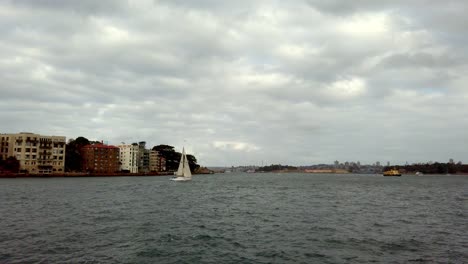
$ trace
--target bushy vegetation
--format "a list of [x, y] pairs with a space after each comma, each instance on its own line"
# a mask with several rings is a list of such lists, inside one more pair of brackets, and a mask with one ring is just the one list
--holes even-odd
[[82, 170], [82, 162], [83, 160], [81, 152], [81, 148], [91, 143], [87, 138], [83, 137], [77, 137], [79, 138], [69, 140], [69, 141], [66, 146], [65, 171], [70, 172], [81, 172]]
[[[158, 145], [153, 147], [152, 150], [158, 151], [161, 156], [165, 158], [166, 162], [166, 170], [171, 171], [176, 171], [178, 168], [180, 161], [182, 153], [178, 152], [175, 151], [173, 146], [167, 145], [161, 144], [163, 145]], [[197, 164], [197, 160], [195, 156], [188, 154], [187, 155], [187, 160], [188, 158], [190, 168], [192, 172], [196, 171], [200, 166]]]
[[460, 163], [462, 162], [456, 163], [442, 163], [434, 162], [436, 163], [416, 164], [400, 166], [395, 166], [385, 167], [384, 170], [392, 169], [394, 168], [399, 170], [403, 172], [420, 172], [426, 174], [449, 174], [464, 173], [468, 173], [468, 165]]
[[289, 170], [297, 170], [297, 167], [287, 165], [275, 164], [277, 165], [273, 164], [272, 165], [261, 167], [259, 167], [257, 171], [271, 172], [272, 171]]

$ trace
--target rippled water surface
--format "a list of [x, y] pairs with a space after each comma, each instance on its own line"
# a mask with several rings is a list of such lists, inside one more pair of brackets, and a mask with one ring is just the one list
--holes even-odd
[[375, 175], [248, 174], [247, 174], [195, 175], [193, 182], [182, 183], [169, 181], [168, 177], [63, 178], [17, 179], [0, 179], [0, 263], [276, 263], [364, 263], [368, 262], [391, 263], [468, 263], [468, 176], [419, 176], [386, 177]]

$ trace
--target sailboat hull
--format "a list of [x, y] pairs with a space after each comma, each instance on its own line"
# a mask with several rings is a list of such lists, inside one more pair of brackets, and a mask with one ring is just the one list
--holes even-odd
[[179, 177], [174, 177], [176, 178], [172, 178], [169, 180], [176, 181], [191, 181], [191, 178]]

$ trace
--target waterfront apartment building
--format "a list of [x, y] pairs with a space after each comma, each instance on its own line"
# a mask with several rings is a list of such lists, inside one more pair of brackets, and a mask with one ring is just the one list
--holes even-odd
[[152, 150], [151, 149], [149, 156], [149, 170], [152, 172], [159, 172], [166, 171], [166, 162], [165, 158], [160, 155], [158, 151]]
[[139, 153], [139, 145], [135, 143], [133, 144], [128, 144], [118, 145], [117, 147], [119, 148], [120, 152], [120, 167], [121, 171], [127, 171], [131, 173], [138, 173]]
[[40, 174], [63, 173], [65, 166], [65, 155], [66, 137], [62, 136], [48, 136], [25, 132], [14, 134], [0, 134], [0, 156], [4, 159], [10, 157], [14, 157], [20, 162], [20, 171], [33, 174]]
[[114, 173], [120, 171], [120, 149], [114, 146], [101, 144], [92, 144], [82, 147], [81, 151], [83, 159], [83, 170], [87, 172], [96, 173]]
[[144, 141], [142, 141], [138, 143], [139, 148], [138, 157], [139, 155], [138, 164], [138, 172], [140, 173], [144, 173], [149, 172], [149, 162], [150, 150], [146, 149], [146, 142]]

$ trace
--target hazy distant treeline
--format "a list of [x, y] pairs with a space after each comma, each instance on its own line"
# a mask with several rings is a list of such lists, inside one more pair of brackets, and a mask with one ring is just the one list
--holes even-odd
[[272, 164], [272, 165], [261, 167], [260, 167], [256, 170], [261, 171], [269, 172], [273, 171], [288, 170], [297, 170], [297, 167], [289, 166], [288, 165]]
[[395, 168], [403, 172], [420, 172], [426, 174], [445, 174], [468, 173], [468, 164], [454, 163], [436, 163], [438, 162], [430, 164], [416, 164], [400, 166], [395, 166], [385, 167], [384, 170]]

